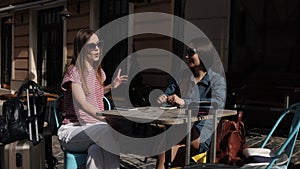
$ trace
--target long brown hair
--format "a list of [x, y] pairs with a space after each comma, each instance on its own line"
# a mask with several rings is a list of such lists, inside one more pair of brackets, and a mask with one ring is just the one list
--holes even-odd
[[[75, 65], [78, 70], [80, 77], [80, 78], [82, 81], [82, 87], [85, 94], [88, 95], [89, 93], [89, 91], [84, 74], [86, 72], [87, 72], [85, 65], [85, 57], [87, 54], [87, 50], [85, 50], [85, 46], [84, 46], [91, 36], [95, 34], [97, 36], [98, 36], [95, 32], [89, 29], [82, 29], [78, 31], [74, 38], [73, 51], [74, 52], [73, 57], [70, 64], [73, 65]], [[102, 86], [103, 84], [102, 76], [101, 69], [102, 69], [101, 64], [101, 59], [99, 59], [99, 61], [94, 63], [93, 67], [96, 71], [97, 69], [97, 79]]]
[[200, 60], [201, 67], [202, 66], [205, 70], [205, 71], [213, 65], [214, 61], [214, 57], [218, 56], [217, 55], [217, 53], [212, 43], [209, 39], [205, 37], [200, 37], [202, 38], [197, 38], [190, 41], [190, 42], [195, 48], [197, 53]]

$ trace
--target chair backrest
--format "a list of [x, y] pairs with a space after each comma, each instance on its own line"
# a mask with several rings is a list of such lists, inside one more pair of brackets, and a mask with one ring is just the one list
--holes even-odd
[[111, 110], [111, 105], [109, 100], [107, 100], [109, 99], [104, 96], [103, 98], [105, 110]]
[[275, 157], [270, 163], [267, 168], [267, 169], [272, 167], [274, 164], [276, 160], [283, 152], [288, 156], [288, 160], [286, 166], [288, 166], [290, 162], [293, 151], [297, 138], [300, 127], [300, 102], [292, 105], [283, 111], [283, 112], [279, 118], [266, 138], [261, 146], [263, 148], [265, 147], [272, 135], [282, 120], [288, 113], [294, 113], [294, 116], [291, 125], [288, 137], [287, 138], [278, 151]]
[[[54, 102], [54, 106], [53, 104], [54, 110], [54, 115], [56, 123], [56, 127], [59, 128], [61, 124], [62, 116], [61, 118], [62, 114], [63, 109], [62, 111], [63, 108], [63, 105], [60, 105], [58, 106], [59, 103], [61, 103], [63, 98], [64, 94], [62, 94], [58, 96]], [[60, 112], [57, 112], [58, 111]]]
[[[60, 113], [63, 111], [61, 107], [63, 107], [63, 105], [59, 105], [60, 102], [61, 104], [64, 94], [63, 94], [59, 96], [58, 96], [54, 102], [54, 106], [53, 104], [54, 110], [54, 115], [56, 123], [57, 128], [59, 128], [61, 124], [62, 117], [62, 113]], [[103, 100], [105, 105], [104, 108], [105, 106], [106, 110], [111, 110], [111, 104], [109, 100], [104, 96]], [[59, 112], [57, 111], [61, 111]], [[58, 108], [59, 106], [59, 109]]]

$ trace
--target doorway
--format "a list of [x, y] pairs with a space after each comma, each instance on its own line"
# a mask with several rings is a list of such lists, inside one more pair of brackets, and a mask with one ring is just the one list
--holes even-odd
[[63, 50], [63, 22], [62, 18], [57, 14], [62, 11], [63, 7], [58, 7], [44, 10], [38, 12], [38, 54], [37, 63], [38, 61], [37, 67], [38, 83], [42, 86], [51, 91], [55, 91], [59, 90], [62, 78]]
[[[107, 76], [106, 83], [110, 85], [112, 78], [113, 74], [118, 66], [124, 58], [126, 58], [128, 54], [128, 39], [124, 39], [121, 41], [108, 51], [103, 60], [102, 63], [103, 68]], [[100, 6], [100, 28], [106, 24], [114, 20], [127, 15], [129, 14], [129, 9], [128, 0], [102, 0]], [[113, 33], [117, 33], [112, 36], [108, 36], [112, 38], [117, 38], [118, 36], [118, 31], [121, 35], [121, 33], [127, 30], [128, 32], [128, 25], [124, 23], [124, 26], [116, 27], [112, 31]], [[122, 72], [126, 72], [127, 70], [122, 69]]]
[[6, 21], [10, 18], [8, 17], [4, 17], [6, 18], [2, 18], [1, 23], [1, 87], [4, 88], [9, 89], [10, 87], [11, 72], [12, 58], [12, 24], [7, 24]]

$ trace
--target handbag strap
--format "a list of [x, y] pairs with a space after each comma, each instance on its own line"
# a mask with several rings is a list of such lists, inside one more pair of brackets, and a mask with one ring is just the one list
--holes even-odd
[[242, 121], [243, 115], [243, 111], [238, 111], [237, 118], [237, 122], [238, 122]]
[[32, 89], [37, 91], [38, 96], [42, 96], [44, 95], [44, 91], [40, 89], [40, 88], [34, 81], [30, 80], [29, 80], [25, 82], [19, 89], [17, 93], [17, 98], [21, 99], [22, 97], [23, 92], [24, 92], [28, 89]]

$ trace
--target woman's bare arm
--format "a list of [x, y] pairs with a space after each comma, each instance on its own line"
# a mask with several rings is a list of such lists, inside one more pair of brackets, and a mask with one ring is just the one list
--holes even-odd
[[96, 113], [96, 112], [100, 112], [100, 110], [91, 104], [86, 100], [86, 97], [82, 88], [81, 84], [76, 83], [72, 83], [71, 85], [72, 91], [72, 96], [74, 100], [73, 101], [74, 104], [78, 104], [79, 108], [80, 108], [84, 111], [97, 119], [102, 120], [100, 121], [105, 121], [105, 117], [101, 116], [97, 116]]

